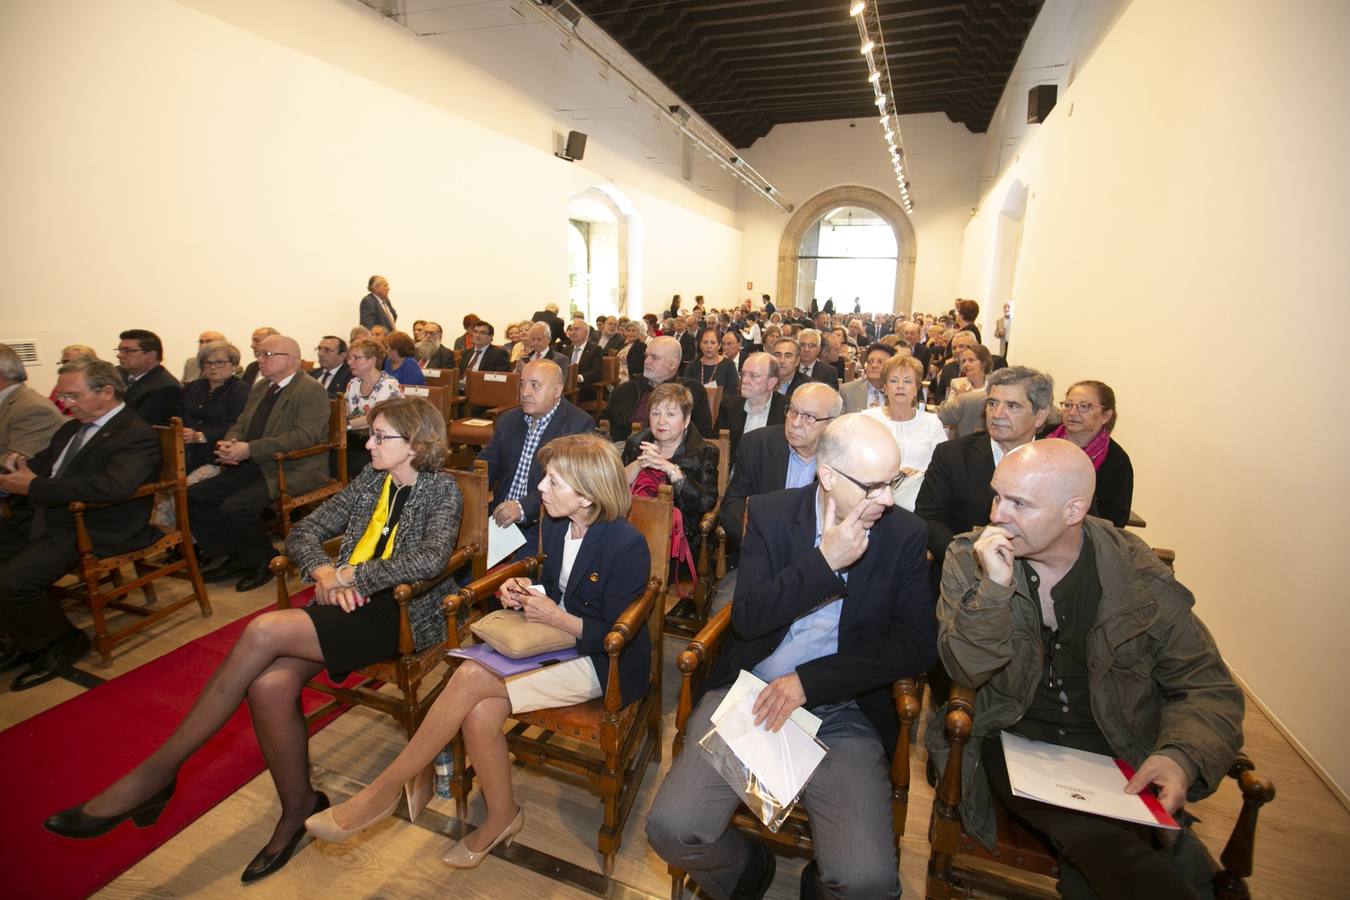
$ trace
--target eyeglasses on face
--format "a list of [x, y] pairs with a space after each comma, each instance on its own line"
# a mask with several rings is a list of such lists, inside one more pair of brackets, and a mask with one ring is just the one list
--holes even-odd
[[282, 351], [260, 351], [258, 355], [261, 358], [289, 357], [293, 355], [288, 352]]
[[231, 361], [227, 359], [208, 359], [202, 363], [202, 368], [221, 367], [231, 365]]
[[819, 416], [799, 409], [793, 405], [788, 405], [788, 415], [798, 418], [806, 425], [811, 426], [821, 422], [827, 422], [837, 417], [833, 416]]
[[390, 434], [377, 431], [372, 431], [370, 435], [377, 445], [381, 445], [387, 441], [392, 441], [407, 440], [403, 436], [396, 434]]
[[888, 489], [894, 494], [899, 488], [907, 476], [902, 472], [891, 480], [871, 483], [865, 483], [842, 471], [831, 467], [833, 471], [845, 478], [864, 492], [865, 499], [875, 499], [883, 490]]
[[124, 347], [120, 346], [114, 349], [114, 353], [121, 354], [145, 353], [146, 351], [138, 347]]
[[1065, 412], [1075, 411], [1081, 414], [1085, 414], [1090, 412], [1095, 409], [1099, 409], [1103, 408], [1098, 404], [1082, 401], [1063, 401], [1059, 403], [1060, 408]]

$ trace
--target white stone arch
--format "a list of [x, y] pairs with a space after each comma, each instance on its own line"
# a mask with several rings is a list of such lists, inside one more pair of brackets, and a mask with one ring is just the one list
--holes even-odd
[[632, 316], [641, 313], [641, 223], [635, 207], [628, 197], [610, 183], [593, 186], [579, 193], [571, 195], [568, 201], [584, 199], [592, 200], [601, 204], [613, 214], [618, 224], [618, 291], [617, 305], [621, 314]]
[[803, 238], [808, 228], [829, 210], [844, 206], [862, 207], [876, 213], [892, 227], [897, 243], [897, 257], [893, 309], [896, 314], [908, 314], [912, 311], [916, 249], [915, 233], [912, 222], [898, 203], [882, 192], [859, 185], [844, 185], [825, 190], [806, 201], [795, 211], [784, 230], [780, 243], [778, 262], [777, 293], [780, 303], [790, 304], [795, 302], [798, 280], [798, 253]]

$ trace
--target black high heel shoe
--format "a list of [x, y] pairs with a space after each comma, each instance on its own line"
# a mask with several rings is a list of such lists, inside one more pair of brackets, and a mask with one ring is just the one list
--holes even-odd
[[108, 817], [95, 817], [84, 813], [84, 804], [69, 808], [48, 818], [43, 824], [47, 830], [64, 837], [78, 839], [96, 838], [108, 832], [128, 818], [139, 828], [149, 827], [155, 823], [169, 802], [176, 787], [176, 779], [158, 792], [124, 813]]
[[[258, 880], [279, 870], [288, 863], [306, 832], [303, 822], [280, 850], [269, 854], [265, 847], [253, 859], [241, 875], [241, 882], [246, 884]], [[311, 815], [318, 814], [329, 807], [331, 800], [322, 792], [316, 792], [315, 804]]]

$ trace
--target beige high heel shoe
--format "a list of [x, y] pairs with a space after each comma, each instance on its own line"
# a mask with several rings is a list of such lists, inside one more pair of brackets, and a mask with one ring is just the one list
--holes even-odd
[[349, 829], [345, 829], [337, 825], [334, 815], [335, 806], [328, 808], [306, 819], [305, 824], [306, 830], [317, 838], [334, 843], [341, 843], [358, 833], [393, 815], [403, 795], [399, 793], [389, 806], [368, 821]]
[[476, 852], [469, 849], [463, 840], [450, 845], [441, 856], [441, 861], [452, 868], [467, 869], [476, 867], [500, 842], [509, 847], [517, 834], [524, 828], [524, 809], [522, 805], [514, 819], [484, 851]]

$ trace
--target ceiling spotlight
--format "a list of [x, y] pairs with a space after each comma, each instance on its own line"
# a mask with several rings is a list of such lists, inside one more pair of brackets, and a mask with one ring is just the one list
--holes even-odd
[[886, 94], [881, 94], [877, 96], [875, 101], [878, 108], [884, 109], [886, 102]]
[[868, 81], [874, 83], [878, 83], [880, 78], [880, 71], [873, 71], [869, 76]]
[[859, 16], [865, 9], [865, 4], [862, 0], [858, 0], [852, 4], [849, 11], [850, 16], [853, 17]]
[[869, 38], [862, 44], [860, 52], [865, 55], [871, 53], [875, 47], [875, 43]]

